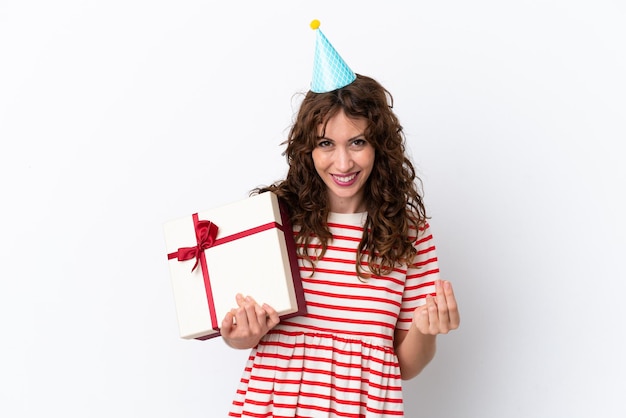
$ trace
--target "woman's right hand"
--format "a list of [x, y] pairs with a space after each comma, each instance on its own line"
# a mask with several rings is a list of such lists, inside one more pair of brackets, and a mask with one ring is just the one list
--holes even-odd
[[226, 314], [222, 322], [220, 330], [223, 339], [231, 347], [239, 349], [248, 349], [256, 346], [262, 337], [271, 329], [278, 324], [280, 320], [276, 311], [270, 306], [266, 304], [260, 305], [250, 296], [244, 298], [242, 294], [237, 294], [236, 299], [238, 308], [232, 310]]

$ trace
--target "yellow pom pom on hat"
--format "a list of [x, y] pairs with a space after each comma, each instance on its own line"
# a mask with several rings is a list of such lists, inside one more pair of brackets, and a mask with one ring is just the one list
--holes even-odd
[[311, 87], [311, 91], [318, 93], [323, 93], [332, 91], [347, 86], [356, 79], [356, 75], [349, 67], [337, 52], [319, 28], [320, 26], [320, 21], [316, 19], [310, 23], [310, 28], [317, 31]]

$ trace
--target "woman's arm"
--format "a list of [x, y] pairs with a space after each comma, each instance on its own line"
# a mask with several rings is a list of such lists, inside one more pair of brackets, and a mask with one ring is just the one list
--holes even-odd
[[396, 329], [395, 334], [394, 344], [400, 367], [402, 379], [407, 380], [417, 376], [434, 357], [436, 350], [436, 339], [438, 334], [445, 334], [459, 327], [460, 317], [456, 300], [453, 291], [451, 283], [447, 281], [437, 280], [435, 284], [436, 296], [427, 296], [425, 305], [415, 309], [411, 326], [408, 331]]

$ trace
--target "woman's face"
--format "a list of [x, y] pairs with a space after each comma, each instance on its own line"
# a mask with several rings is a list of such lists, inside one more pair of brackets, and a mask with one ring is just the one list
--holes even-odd
[[317, 172], [327, 187], [331, 211], [341, 213], [353, 213], [365, 211], [366, 207], [363, 201], [364, 186], [372, 171], [375, 157], [375, 151], [373, 147], [364, 137], [364, 132], [367, 126], [367, 120], [360, 118], [356, 119], [347, 117], [342, 109], [336, 115], [328, 119], [326, 126], [320, 125], [318, 129], [318, 137], [317, 144], [312, 153], [313, 162]]

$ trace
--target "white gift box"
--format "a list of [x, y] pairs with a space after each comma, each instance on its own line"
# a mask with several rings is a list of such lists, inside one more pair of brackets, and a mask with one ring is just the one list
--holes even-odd
[[226, 313], [237, 306], [235, 298], [237, 293], [251, 296], [260, 304], [266, 303], [275, 308], [281, 318], [304, 314], [306, 310], [292, 229], [287, 214], [274, 193], [266, 192], [227, 205], [211, 209], [166, 222], [163, 225], [172, 285], [181, 338], [202, 340], [218, 336], [221, 323]]

